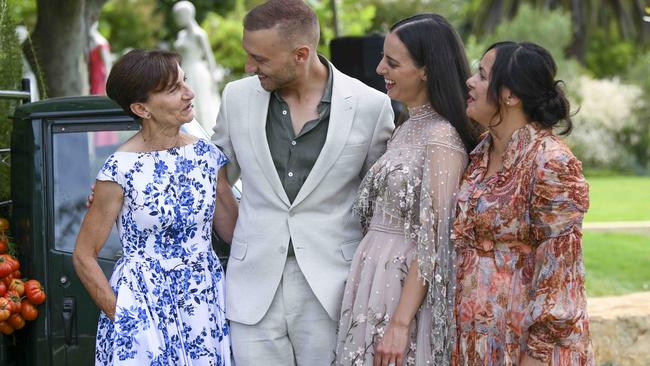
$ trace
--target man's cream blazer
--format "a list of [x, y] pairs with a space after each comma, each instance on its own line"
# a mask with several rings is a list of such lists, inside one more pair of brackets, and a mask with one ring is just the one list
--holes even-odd
[[228, 84], [223, 92], [221, 105], [214, 130], [213, 142], [219, 146], [231, 161], [226, 167], [231, 184], [241, 175], [242, 196], [226, 274], [226, 311], [228, 319], [245, 324], [255, 324], [261, 320], [269, 308], [282, 276], [290, 237], [293, 243], [296, 260], [315, 295], [332, 319], [338, 320], [345, 282], [351, 261], [362, 235], [358, 217], [352, 213], [352, 206], [361, 180], [369, 168], [383, 153], [393, 128], [393, 113], [388, 96], [332, 68], [334, 72], [329, 126], [325, 144], [309, 175], [294, 201], [290, 203], [277, 174], [269, 149], [265, 129], [270, 94], [261, 87], [257, 77], [248, 77]]

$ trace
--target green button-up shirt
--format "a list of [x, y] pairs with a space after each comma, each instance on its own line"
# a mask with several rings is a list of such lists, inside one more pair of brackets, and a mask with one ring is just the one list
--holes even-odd
[[289, 200], [293, 202], [313, 167], [325, 143], [329, 123], [333, 78], [331, 66], [325, 59], [321, 58], [321, 62], [328, 66], [328, 80], [321, 100], [317, 108], [319, 117], [306, 123], [297, 136], [294, 132], [289, 107], [277, 91], [272, 92], [269, 104], [266, 125], [266, 134], [271, 155], [278, 175]]

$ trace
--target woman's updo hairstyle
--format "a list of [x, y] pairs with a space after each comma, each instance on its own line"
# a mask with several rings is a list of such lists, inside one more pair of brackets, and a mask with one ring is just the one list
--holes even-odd
[[485, 51], [495, 50], [496, 55], [490, 74], [488, 97], [497, 104], [498, 114], [500, 110], [500, 91], [507, 88], [520, 99], [524, 112], [531, 122], [535, 122], [545, 128], [552, 128], [564, 121], [565, 127], [561, 134], [569, 134], [572, 128], [572, 122], [570, 116], [570, 105], [560, 85], [564, 81], [554, 79], [557, 71], [557, 67], [550, 53], [542, 47], [533, 43], [525, 42], [520, 43], [508, 41], [493, 44]]

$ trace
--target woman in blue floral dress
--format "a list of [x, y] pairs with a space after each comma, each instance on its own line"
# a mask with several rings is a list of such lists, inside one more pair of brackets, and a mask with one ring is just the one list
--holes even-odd
[[[237, 215], [237, 206], [221, 167], [229, 161], [215, 145], [180, 132], [181, 125], [193, 120], [192, 101], [194, 94], [186, 83], [177, 54], [161, 51], [135, 51], [129, 53], [116, 63], [107, 82], [107, 94], [142, 124], [142, 129], [110, 156], [98, 174], [93, 202], [81, 226], [73, 258], [79, 278], [102, 311], [99, 320], [95, 358], [95, 365], [232, 365], [229, 330], [225, 316], [223, 271], [211, 245], [211, 230], [213, 226], [227, 242], [231, 238]], [[109, 283], [98, 265], [97, 257], [115, 221], [120, 235], [124, 255], [116, 264]]]

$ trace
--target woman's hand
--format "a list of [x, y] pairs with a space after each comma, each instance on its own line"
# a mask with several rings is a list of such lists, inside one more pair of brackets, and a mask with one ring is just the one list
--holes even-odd
[[396, 324], [391, 321], [388, 326], [381, 341], [376, 345], [373, 366], [382, 366], [395, 365], [402, 366], [405, 353], [408, 345], [409, 337], [409, 329], [408, 325]]
[[547, 366], [548, 364], [544, 362], [531, 357], [526, 353], [524, 353], [524, 354], [521, 358], [520, 366]]
[[117, 301], [117, 297], [115, 296], [113, 300], [113, 305], [108, 307], [107, 312], [105, 312], [106, 315], [113, 323], [114, 321], [116, 310]]
[[91, 207], [94, 200], [95, 188], [95, 184], [92, 184], [91, 187], [91, 191], [89, 195], [87, 196], [86, 207], [86, 208], [90, 208]]

